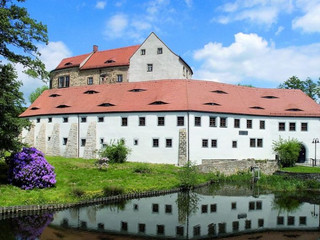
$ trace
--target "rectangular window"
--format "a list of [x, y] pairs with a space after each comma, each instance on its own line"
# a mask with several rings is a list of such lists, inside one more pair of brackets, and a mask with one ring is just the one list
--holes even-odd
[[306, 225], [307, 223], [307, 218], [304, 216], [300, 216], [299, 219], [299, 224], [302, 225]]
[[279, 129], [278, 127], [279, 131], [285, 131], [285, 122], [279, 122]]
[[127, 231], [128, 229], [128, 223], [126, 222], [121, 222], [121, 231]]
[[262, 201], [257, 201], [256, 204], [256, 210], [262, 210]]
[[123, 75], [122, 74], [118, 74], [117, 77], [117, 82], [123, 82]]
[[86, 144], [86, 139], [81, 139], [81, 147], [84, 147]]
[[226, 233], [226, 223], [220, 223], [218, 224], [219, 234], [223, 234]]
[[47, 140], [50, 141], [51, 139], [50, 135]]
[[203, 148], [207, 148], [208, 146], [208, 139], [202, 139], [202, 146]]
[[215, 224], [212, 223], [208, 225], [208, 235], [211, 236], [215, 235]]
[[164, 126], [165, 124], [165, 118], [163, 117], [158, 117], [158, 126]]
[[262, 148], [263, 146], [263, 139], [257, 139], [257, 147]]
[[182, 116], [178, 116], [177, 119], [177, 126], [184, 126], [184, 117]]
[[68, 139], [69, 138], [63, 138], [63, 145], [67, 145]]
[[87, 122], [87, 118], [85, 117], [81, 117], [81, 123], [83, 123]]
[[68, 121], [68, 117], [63, 117], [63, 123], [67, 123]]
[[64, 77], [59, 77], [58, 80], [58, 88], [63, 88], [64, 86]]
[[40, 123], [40, 118], [37, 118], [36, 121], [38, 123]]
[[147, 72], [152, 72], [153, 70], [153, 64], [147, 64]]
[[158, 213], [159, 211], [159, 204], [152, 204], [152, 212], [154, 213]]
[[52, 117], [49, 117], [48, 120], [49, 123], [53, 122], [52, 121]]
[[277, 225], [283, 225], [284, 223], [284, 217], [282, 216], [278, 216], [277, 219]]
[[157, 225], [157, 234], [160, 235], [164, 235], [165, 233], [165, 226], [163, 225]]
[[234, 119], [234, 128], [240, 128], [240, 119]]
[[292, 122], [290, 122], [289, 125], [289, 131], [296, 131], [296, 123]]
[[264, 227], [264, 219], [258, 219], [258, 227]]
[[167, 205], [166, 203], [165, 208], [165, 213], [170, 214], [172, 213], [172, 205]]
[[58, 78], [58, 88], [62, 88], [69, 87], [70, 83], [70, 76], [61, 76], [59, 77]]
[[260, 120], [259, 127], [261, 129], [265, 129], [265, 121], [264, 120]]
[[224, 127], [223, 128], [227, 127], [227, 118], [223, 117], [220, 117], [220, 127]]
[[247, 120], [247, 127], [248, 129], [252, 129], [252, 120]]
[[200, 236], [200, 225], [196, 225], [198, 226], [194, 226], [193, 231], [193, 235], [196, 236]]
[[171, 148], [172, 146], [172, 139], [166, 139], [166, 146], [167, 148]]
[[141, 49], [140, 51], [141, 55], [146, 55], [146, 49]]
[[155, 147], [159, 147], [159, 139], [157, 138], [155, 139], [153, 139], [153, 145], [151, 146]]
[[245, 223], [245, 229], [251, 229], [251, 220], [246, 220]]
[[255, 202], [254, 201], [250, 201], [249, 204], [249, 210], [255, 210]]
[[250, 147], [256, 147], [256, 139], [252, 138], [250, 140]]
[[233, 210], [237, 209], [237, 205], [236, 202], [232, 202], [231, 205], [231, 209]]
[[216, 117], [210, 117], [209, 120], [209, 127], [216, 127]]
[[126, 117], [122, 117], [121, 120], [121, 126], [128, 126], [128, 118]]
[[104, 122], [104, 117], [98, 117], [98, 122]]
[[138, 232], [141, 233], [145, 233], [146, 225], [142, 223], [139, 223], [138, 226]]
[[304, 122], [305, 123], [301, 123], [301, 131], [308, 131], [308, 123]]
[[87, 80], [87, 84], [89, 85], [93, 85], [93, 77], [88, 77]]
[[145, 117], [139, 117], [139, 126], [145, 126], [146, 125], [146, 121]]
[[100, 144], [102, 144], [103, 146], [104, 142], [104, 138], [100, 138]]
[[133, 144], [133, 145], [137, 146], [138, 144], [138, 139], [134, 139]]
[[232, 141], [232, 148], [237, 148], [237, 141]]
[[210, 210], [211, 214], [212, 212], [216, 212], [217, 210], [217, 205], [215, 204], [211, 204], [210, 206]]
[[233, 221], [232, 223], [232, 227], [233, 231], [238, 231], [239, 229], [239, 222], [237, 221]]
[[177, 226], [176, 229], [176, 235], [180, 237], [184, 236], [184, 227], [182, 226]]
[[196, 122], [194, 122], [195, 126], [201, 126], [201, 117], [195, 117], [194, 121]]
[[162, 54], [163, 53], [163, 49], [161, 48], [157, 48], [157, 54]]
[[202, 205], [201, 208], [201, 213], [208, 213], [208, 205]]
[[288, 216], [287, 221], [288, 226], [296, 225], [295, 224], [295, 217], [293, 216]]
[[211, 142], [211, 147], [213, 148], [217, 148], [217, 140], [216, 139], [212, 139]]
[[69, 87], [70, 83], [70, 77], [69, 76], [65, 76], [65, 87]]

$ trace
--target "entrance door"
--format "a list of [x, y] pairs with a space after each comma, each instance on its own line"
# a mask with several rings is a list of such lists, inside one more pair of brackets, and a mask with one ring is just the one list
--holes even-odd
[[299, 154], [298, 161], [296, 162], [300, 163], [304, 163], [306, 160], [306, 150], [303, 144], [301, 144], [301, 149]]

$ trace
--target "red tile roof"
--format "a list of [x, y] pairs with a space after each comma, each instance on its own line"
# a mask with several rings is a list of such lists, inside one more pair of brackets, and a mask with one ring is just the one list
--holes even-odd
[[[20, 117], [44, 115], [64, 114], [118, 112], [132, 112], [175, 111], [198, 111], [216, 113], [224, 113], [269, 116], [290, 116], [313, 117], [320, 117], [320, 106], [300, 90], [276, 89], [253, 88], [220, 83], [210, 81], [190, 80], [157, 80], [157, 81], [96, 85], [46, 90]], [[93, 94], [85, 94], [89, 89]], [[61, 96], [51, 97], [57, 94]], [[167, 104], [156, 104], [161, 102]]]
[[[73, 57], [63, 59], [54, 71], [57, 70], [73, 67], [80, 67], [80, 69], [90, 69], [106, 67], [117, 66], [125, 66], [129, 65], [130, 58], [136, 51], [141, 45], [132, 46], [114, 49], [102, 51], [99, 51], [91, 53]], [[80, 66], [81, 63], [85, 63], [81, 67]], [[87, 56], [89, 58], [86, 60]]]

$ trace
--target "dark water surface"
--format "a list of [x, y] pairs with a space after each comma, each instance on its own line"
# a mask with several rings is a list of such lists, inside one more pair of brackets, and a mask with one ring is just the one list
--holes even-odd
[[96, 205], [87, 207], [77, 208], [46, 214], [5, 219], [0, 221], [0, 239], [39, 239], [43, 240], [64, 239], [92, 239], [96, 240], [119, 239], [237, 239], [286, 239], [297, 239], [320, 240], [320, 213], [318, 193], [297, 193], [288, 195], [283, 193], [260, 193], [244, 187], [230, 186], [210, 186], [190, 192], [175, 193], [162, 196], [131, 200], [114, 205]]

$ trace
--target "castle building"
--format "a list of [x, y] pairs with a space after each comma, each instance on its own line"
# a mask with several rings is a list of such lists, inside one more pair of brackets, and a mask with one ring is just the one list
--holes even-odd
[[199, 80], [191, 80], [192, 70], [185, 61], [169, 49], [155, 34], [151, 33], [147, 39], [140, 45], [98, 52], [97, 46], [92, 53], [64, 59], [51, 74], [51, 88], [43, 93], [21, 116], [30, 120], [34, 126], [28, 131], [24, 129], [22, 136], [25, 142], [38, 148], [46, 154], [69, 157], [97, 158], [99, 150], [112, 141], [124, 139], [126, 144], [132, 150], [128, 161], [134, 161], [183, 165], [189, 160], [199, 164], [212, 160], [266, 159], [275, 160], [275, 155], [272, 149], [273, 142], [282, 139], [297, 138], [302, 144], [299, 161], [304, 162], [315, 156], [315, 149], [312, 142], [320, 131], [320, 106], [300, 90], [254, 88]]

